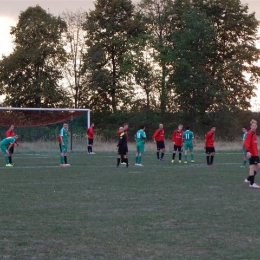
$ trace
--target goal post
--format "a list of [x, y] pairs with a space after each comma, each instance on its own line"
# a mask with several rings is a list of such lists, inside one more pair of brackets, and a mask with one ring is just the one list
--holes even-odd
[[1, 126], [7, 126], [14, 125], [17, 127], [30, 127], [45, 126], [57, 124], [66, 122], [70, 123], [70, 133], [71, 131], [70, 140], [70, 148], [72, 151], [73, 145], [72, 139], [73, 135], [73, 119], [77, 118], [83, 114], [85, 114], [85, 126], [87, 129], [90, 125], [90, 109], [72, 108], [31, 108], [9, 107], [0, 107], [0, 122]]

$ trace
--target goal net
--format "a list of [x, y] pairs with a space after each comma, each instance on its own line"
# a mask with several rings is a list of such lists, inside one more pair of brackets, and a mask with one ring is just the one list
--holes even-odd
[[85, 140], [85, 135], [86, 129], [90, 124], [90, 109], [57, 108], [20, 108], [0, 107], [0, 120], [1, 126], [0, 136], [1, 140], [5, 138], [6, 131], [11, 125], [15, 125], [15, 133], [18, 133], [20, 141], [32, 143], [43, 142], [48, 142], [53, 143], [57, 142], [57, 135], [58, 135], [63, 123], [65, 122], [69, 123], [70, 139], [70, 147], [72, 151], [72, 144], [78, 142], [82, 142], [82, 140]]

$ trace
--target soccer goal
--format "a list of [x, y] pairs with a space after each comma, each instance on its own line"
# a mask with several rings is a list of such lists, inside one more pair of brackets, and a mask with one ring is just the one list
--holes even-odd
[[[47, 126], [58, 125], [67, 121], [70, 125], [70, 148], [72, 151], [73, 145], [73, 123], [75, 119], [80, 117], [84, 117], [82, 121], [84, 125], [82, 127], [85, 129], [90, 126], [90, 109], [61, 108], [28, 108], [6, 107], [0, 107], [0, 122], [1, 126], [5, 127], [9, 127], [11, 125], [15, 125], [16, 128], [26, 128], [24, 127], [37, 128]], [[1, 138], [4, 138], [3, 134], [1, 134]]]

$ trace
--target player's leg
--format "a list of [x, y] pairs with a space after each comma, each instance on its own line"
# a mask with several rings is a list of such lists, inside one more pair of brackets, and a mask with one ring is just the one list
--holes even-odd
[[177, 147], [175, 144], [173, 147], [172, 160], [171, 162], [173, 163], [174, 162], [177, 149]]
[[165, 144], [163, 141], [161, 144], [161, 155], [160, 160], [164, 160], [163, 159], [165, 152]]
[[8, 160], [9, 158], [9, 164], [13, 164], [12, 159], [12, 155], [14, 151], [14, 146], [12, 146], [9, 150], [9, 155]]
[[184, 163], [187, 163], [187, 159], [188, 149], [188, 145], [186, 141], [184, 144]]
[[182, 159], [182, 146], [178, 146], [179, 156], [179, 163], [181, 163]]
[[211, 167], [212, 166], [214, 161], [215, 152], [215, 148], [214, 147], [211, 149], [210, 162]]
[[121, 149], [122, 148], [118, 147], [118, 151], [117, 160], [117, 166], [118, 168], [121, 160], [122, 152], [121, 154]]
[[160, 153], [160, 149], [159, 142], [156, 142], [157, 150], [156, 152], [157, 158], [158, 161], [160, 159], [159, 155]]
[[210, 164], [210, 148], [208, 147], [206, 147], [206, 160], [208, 167]]
[[194, 163], [195, 161], [194, 160], [193, 147], [193, 143], [190, 143], [189, 146], [190, 154], [191, 162]]
[[136, 147], [136, 151], [135, 164], [136, 166], [138, 164], [139, 156], [139, 148], [141, 147], [137, 146]]
[[257, 171], [260, 167], [259, 161], [259, 157], [258, 156], [256, 157], [257, 156], [252, 156], [250, 159], [249, 175], [248, 179], [250, 183], [249, 187], [254, 188], [260, 188], [260, 186], [258, 186], [255, 182], [255, 175]]

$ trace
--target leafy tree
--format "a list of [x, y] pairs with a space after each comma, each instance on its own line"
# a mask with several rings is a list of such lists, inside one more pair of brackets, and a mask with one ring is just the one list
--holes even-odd
[[[233, 110], [237, 107], [244, 109], [250, 108], [250, 99], [254, 95], [255, 83], [259, 80], [260, 72], [260, 68], [256, 63], [260, 57], [260, 51], [255, 45], [259, 37], [257, 36], [259, 23], [256, 19], [254, 13], [250, 14], [248, 12], [248, 6], [241, 4], [240, 0], [209, 0], [205, 2], [198, 0], [194, 0], [194, 5], [207, 14], [207, 15], [211, 20], [216, 32], [216, 50], [210, 71], [216, 82], [217, 88], [217, 95], [210, 109], [214, 110], [218, 108], [219, 104]], [[249, 82], [246, 78], [245, 73], [250, 73], [250, 78]]]
[[185, 111], [189, 119], [191, 119], [197, 123], [201, 121], [205, 113], [213, 103], [218, 92], [218, 87], [211, 73], [212, 60], [216, 54], [215, 33], [212, 23], [204, 14], [194, 8], [182, 17], [182, 26], [181, 30], [177, 31], [173, 34], [173, 40], [176, 48], [173, 50], [174, 68], [170, 81], [173, 82], [174, 90], [175, 104], [179, 111]]
[[155, 65], [160, 73], [159, 77], [157, 79], [156, 85], [159, 92], [160, 110], [162, 114], [168, 109], [172, 109], [172, 104], [168, 103], [171, 90], [171, 86], [168, 81], [169, 74], [172, 69], [172, 60], [170, 56], [171, 51], [173, 47], [170, 39], [173, 32], [175, 28], [175, 19], [176, 17], [173, 2], [172, 0], [141, 0], [139, 4], [140, 11], [141, 11], [144, 17], [144, 20], [148, 28], [149, 39], [147, 47], [151, 57], [153, 57]]
[[84, 76], [86, 72], [83, 72], [83, 67], [84, 65], [83, 58], [87, 51], [87, 47], [85, 43], [85, 38], [86, 34], [82, 27], [82, 26], [85, 21], [86, 17], [86, 13], [80, 10], [73, 12], [68, 10], [62, 14], [62, 19], [66, 22], [67, 28], [65, 32], [66, 47], [65, 47], [67, 54], [67, 62], [63, 68], [63, 72], [64, 78], [67, 82], [68, 88], [71, 94], [75, 108], [82, 107], [84, 102], [86, 80]]
[[131, 104], [131, 100], [134, 95], [133, 84], [131, 77], [132, 73], [132, 64], [131, 57], [135, 47], [138, 46], [138, 40], [143, 31], [141, 21], [134, 11], [134, 6], [130, 0], [97, 0], [95, 3], [95, 10], [91, 11], [87, 14], [87, 18], [83, 28], [87, 31], [86, 43], [88, 47], [88, 52], [85, 58], [85, 68], [89, 68], [89, 97], [88, 104], [93, 108], [97, 110], [108, 110], [115, 112], [119, 109], [124, 109]]
[[65, 52], [61, 43], [61, 38], [62, 34], [66, 28], [66, 24], [60, 19], [49, 14], [39, 6], [34, 7], [30, 7], [25, 11], [20, 14], [17, 26], [11, 29], [11, 33], [15, 38], [14, 42], [15, 46], [14, 52], [0, 62], [0, 83], [1, 93], [7, 95], [3, 105], [23, 107], [50, 107], [63, 106], [68, 104], [67, 94], [65, 90], [60, 87], [59, 82], [61, 79], [61, 73], [60, 68], [66, 60]]

